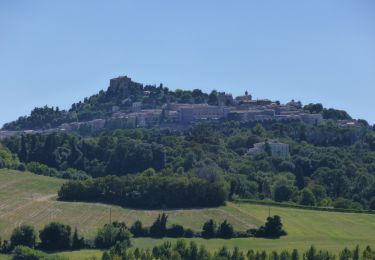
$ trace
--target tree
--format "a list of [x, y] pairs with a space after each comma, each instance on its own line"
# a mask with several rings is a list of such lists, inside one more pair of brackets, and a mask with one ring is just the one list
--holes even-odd
[[282, 179], [275, 183], [275, 184], [273, 188], [273, 193], [275, 201], [279, 202], [288, 201], [290, 200], [294, 192], [294, 188], [287, 180], [283, 179]]
[[233, 237], [234, 233], [234, 230], [232, 225], [227, 222], [227, 220], [225, 220], [225, 221], [221, 223], [218, 229], [217, 234], [218, 237], [224, 238], [228, 239]]
[[355, 260], [359, 260], [360, 258], [360, 252], [358, 244], [353, 251], [352, 254], [352, 259]]
[[233, 251], [232, 255], [231, 260], [245, 260], [245, 257], [242, 251], [241, 252], [237, 246], [236, 246]]
[[70, 248], [71, 238], [71, 228], [69, 225], [65, 225], [57, 222], [50, 222], [52, 223], [46, 225], [40, 232], [41, 248], [45, 249], [46, 250], [65, 250]]
[[75, 228], [72, 240], [72, 249], [76, 250], [80, 249], [84, 247], [84, 238], [79, 236], [77, 228]]
[[312, 103], [309, 104], [304, 106], [303, 109], [303, 110], [308, 112], [311, 113], [321, 113], [323, 110], [323, 105], [319, 103], [314, 104]]
[[3, 168], [5, 168], [6, 164], [5, 160], [0, 156], [0, 169]]
[[191, 169], [194, 165], [196, 159], [195, 158], [195, 154], [192, 152], [190, 152], [186, 154], [184, 161], [184, 167], [185, 171], [187, 171]]
[[124, 223], [114, 222], [111, 224], [106, 224], [101, 228], [99, 229], [95, 238], [95, 246], [98, 248], [103, 249], [107, 249], [115, 245], [117, 242], [124, 243], [129, 247], [131, 244], [130, 240], [132, 236], [130, 232]]
[[13, 248], [20, 245], [26, 246], [32, 248], [34, 248], [36, 244], [36, 234], [34, 228], [31, 226], [25, 225], [21, 225], [21, 226], [14, 229], [11, 235], [10, 241], [12, 249]]
[[167, 228], [166, 227], [168, 217], [164, 212], [161, 216], [160, 213], [157, 219], [156, 219], [150, 228], [150, 235], [153, 237], [160, 237], [158, 238], [165, 236], [167, 232]]
[[134, 222], [130, 229], [130, 231], [133, 235], [135, 237], [141, 237], [145, 235], [146, 235], [146, 230], [144, 229], [141, 221], [138, 220]]
[[299, 254], [297, 249], [293, 249], [291, 256], [291, 260], [299, 260]]
[[375, 196], [371, 198], [370, 202], [370, 206], [369, 206], [371, 210], [375, 210]]
[[312, 191], [316, 199], [316, 202], [319, 203], [324, 199], [327, 197], [326, 189], [321, 185], [319, 185], [315, 184], [311, 186], [309, 185], [310, 190]]
[[310, 206], [314, 206], [316, 204], [316, 200], [314, 195], [312, 191], [308, 188], [304, 188], [301, 192], [301, 197], [300, 204]]
[[257, 237], [274, 238], [278, 238], [281, 236], [287, 235], [285, 230], [283, 230], [283, 225], [281, 222], [281, 218], [277, 215], [273, 216], [275, 217], [268, 217], [266, 222], [264, 226], [262, 226], [257, 230], [255, 234]]
[[[367, 135], [365, 140], [369, 147], [372, 151], [375, 151], [375, 132], [372, 132]], [[375, 128], [375, 125], [374, 126]]]
[[273, 155], [272, 154], [271, 147], [267, 139], [265, 142], [264, 149], [265, 151], [268, 155], [269, 156]]
[[215, 237], [216, 233], [216, 223], [214, 222], [215, 221], [211, 219], [204, 223], [202, 230], [202, 237], [205, 238], [211, 238]]
[[209, 94], [208, 99], [208, 104], [211, 105], [218, 105], [218, 94], [216, 90], [214, 90]]
[[162, 237], [166, 235], [167, 231], [167, 225], [168, 217], [164, 212], [161, 216], [160, 213], [157, 219], [156, 219], [150, 228], [150, 235], [153, 237]]
[[266, 132], [265, 128], [260, 124], [258, 123], [252, 130], [253, 134], [257, 135], [258, 136], [264, 136]]
[[352, 253], [348, 248], [344, 248], [339, 254], [339, 260], [348, 260], [352, 259]]

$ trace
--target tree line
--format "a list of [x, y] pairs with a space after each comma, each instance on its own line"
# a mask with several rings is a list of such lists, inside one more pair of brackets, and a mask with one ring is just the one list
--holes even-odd
[[49, 252], [54, 251], [73, 250], [77, 250], [85, 247], [88, 245], [84, 238], [78, 234], [77, 228], [72, 233], [72, 228], [68, 225], [56, 222], [51, 222], [42, 229], [37, 233], [33, 226], [27, 225], [22, 225], [14, 229], [12, 233], [9, 241], [7, 240], [2, 241], [0, 237], [0, 253], [6, 254], [10, 253], [19, 246], [24, 246], [30, 248], [34, 248]]
[[251, 249], [246, 251], [242, 251], [237, 247], [231, 250], [224, 246], [218, 250], [214, 251], [210, 251], [203, 245], [198, 246], [196, 242], [192, 241], [188, 243], [184, 240], [179, 240], [174, 243], [167, 241], [158, 246], [154, 246], [152, 250], [127, 247], [127, 245], [125, 244], [118, 243], [109, 250], [103, 253], [102, 260], [127, 259], [143, 259], [147, 260], [156, 259], [175, 259], [198, 260], [212, 260], [216, 259], [225, 260], [301, 260], [299, 259], [308, 260], [373, 260], [375, 257], [375, 251], [369, 245], [361, 251], [358, 245], [353, 249], [345, 248], [339, 251], [337, 255], [326, 250], [318, 249], [314, 246], [310, 246], [310, 248], [304, 251], [300, 251], [296, 249], [290, 250], [285, 250], [268, 252], [264, 250], [260, 251]]
[[67, 250], [79, 250], [84, 248], [109, 249], [119, 244], [123, 247], [129, 248], [131, 245], [131, 237], [144, 237], [161, 238], [165, 237], [180, 238], [184, 237], [188, 238], [197, 237], [202, 237], [206, 239], [219, 238], [229, 239], [240, 237], [254, 237], [277, 238], [287, 234], [283, 229], [280, 217], [276, 216], [267, 218], [266, 224], [258, 229], [253, 229], [241, 232], [234, 230], [232, 225], [225, 220], [217, 227], [215, 221], [211, 219], [204, 223], [201, 232], [195, 232], [180, 225], [175, 224], [167, 226], [168, 216], [163, 213], [158, 216], [150, 227], [143, 227], [142, 222], [138, 220], [129, 227], [123, 222], [114, 222], [106, 224], [98, 229], [94, 240], [89, 240], [80, 235], [75, 227], [74, 232], [70, 226], [57, 222], [52, 222], [47, 225], [37, 233], [33, 227], [29, 225], [22, 225], [14, 229], [10, 237], [10, 241], [0, 239], [0, 253], [8, 254], [13, 252], [15, 259], [27, 259], [16, 255], [25, 254], [33, 254], [42, 257], [44, 254], [34, 250], [33, 249], [49, 252], [55, 252]]
[[113, 176], [108, 176], [94, 179], [82, 180], [73, 180], [63, 184], [58, 193], [59, 199], [67, 201], [85, 201], [102, 202], [135, 208], [178, 208], [219, 206], [223, 205], [228, 195], [228, 184], [224, 181], [211, 181], [196, 177], [182, 176], [149, 176], [144, 174], [142, 175], [130, 175], [121, 177]]
[[167, 237], [180, 238], [185, 237], [189, 238], [194, 237], [201, 237], [207, 239], [220, 238], [227, 239], [245, 237], [279, 238], [287, 234], [283, 227], [280, 217], [276, 215], [272, 217], [271, 216], [267, 218], [266, 223], [258, 228], [241, 231], [234, 230], [233, 226], [226, 220], [218, 224], [212, 219], [209, 220], [204, 223], [200, 232], [198, 232], [185, 228], [181, 225], [174, 224], [169, 227], [167, 226], [168, 216], [164, 214], [159, 215], [150, 227], [143, 227], [142, 222], [138, 220], [129, 228], [134, 237], [147, 237], [160, 238]]

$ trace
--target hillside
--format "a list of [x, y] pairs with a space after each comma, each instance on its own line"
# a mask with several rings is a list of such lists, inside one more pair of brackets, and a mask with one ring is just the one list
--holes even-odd
[[[112, 212], [112, 220], [119, 220], [124, 221], [130, 225], [139, 218], [147, 225], [151, 224], [160, 211], [154, 210], [134, 210], [101, 204], [89, 203], [66, 202], [56, 201], [56, 192], [64, 180], [15, 171], [0, 170], [0, 233], [4, 238], [8, 237], [12, 229], [20, 224], [25, 223], [33, 225], [38, 229], [50, 221], [60, 221], [75, 227], [86, 236], [92, 238], [98, 227], [109, 221], [109, 208]], [[336, 251], [346, 246], [375, 244], [375, 215], [315, 211], [284, 208], [270, 207], [271, 214], [276, 214], [281, 216], [288, 234], [287, 236], [277, 240], [257, 239], [249, 238], [226, 240], [211, 240], [193, 239], [200, 243], [205, 243], [208, 248], [216, 249], [223, 245], [227, 245], [231, 248], [236, 245], [243, 249], [257, 249], [276, 250], [296, 248], [304, 249], [313, 244], [320, 248], [324, 248]], [[226, 219], [238, 229], [243, 229], [258, 226], [263, 223], [268, 214], [269, 208], [265, 206], [246, 204], [238, 204], [228, 203], [226, 207], [180, 210], [169, 210], [165, 211], [169, 216], [170, 223], [182, 224], [186, 227], [196, 230], [200, 230], [203, 223], [210, 218], [221, 220]], [[134, 240], [134, 246], [147, 247], [160, 243], [164, 240], [158, 240], [143, 238]]]

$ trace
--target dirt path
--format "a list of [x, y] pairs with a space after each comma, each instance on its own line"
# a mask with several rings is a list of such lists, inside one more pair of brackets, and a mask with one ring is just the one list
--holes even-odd
[[36, 198], [35, 197], [35, 201], [42, 202], [40, 201], [45, 201], [49, 200], [53, 198], [57, 198], [57, 194], [51, 194], [43, 196]]

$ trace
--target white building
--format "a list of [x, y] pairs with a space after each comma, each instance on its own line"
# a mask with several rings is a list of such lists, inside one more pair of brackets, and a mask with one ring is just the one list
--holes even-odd
[[[278, 156], [285, 157], [289, 156], [289, 145], [275, 141], [271, 140], [272, 141], [268, 141], [268, 145], [269, 145], [272, 157], [273, 156]], [[254, 154], [264, 152], [266, 151], [266, 144], [267, 142], [262, 142], [254, 144], [254, 147], [249, 149], [248, 152], [248, 154]]]

